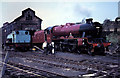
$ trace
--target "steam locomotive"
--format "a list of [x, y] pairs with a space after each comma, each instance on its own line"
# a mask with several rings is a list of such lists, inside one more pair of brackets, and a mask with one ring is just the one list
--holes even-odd
[[[61, 25], [57, 26], [49, 27], [44, 30], [36, 31], [33, 36], [31, 35], [29, 35], [27, 40], [28, 40], [28, 42], [24, 41], [25, 42], [21, 42], [20, 41], [25, 38], [23, 37], [27, 35], [25, 33], [24, 36], [21, 36], [22, 39], [18, 41], [20, 42], [19, 43], [25, 44], [26, 44], [24, 48], [28, 47], [29, 45], [29, 48], [35, 46], [40, 47], [38, 48], [42, 48], [42, 44], [46, 41], [49, 43], [54, 42], [55, 50], [66, 51], [72, 52], [76, 52], [80, 53], [82, 52], [86, 52], [91, 55], [91, 54], [96, 53], [98, 53], [103, 54], [105, 50], [108, 50], [108, 48], [111, 44], [111, 43], [106, 41], [105, 39], [101, 37], [102, 31], [102, 25], [98, 22], [92, 22], [93, 19], [86, 19], [86, 23], [85, 24], [77, 23], [66, 23], [66, 25]], [[16, 47], [18, 46], [13, 45]], [[15, 44], [12, 42], [11, 42], [11, 43]], [[12, 39], [14, 39], [13, 37]], [[20, 44], [18, 45], [22, 45]], [[16, 43], [18, 44], [17, 42]]]
[[76, 52], [80, 53], [82, 52], [86, 52], [91, 55], [92, 54], [94, 53], [103, 54], [105, 50], [108, 50], [108, 48], [111, 44], [111, 43], [106, 41], [101, 35], [102, 35], [102, 25], [98, 22], [92, 22], [92, 19], [86, 19], [86, 24], [74, 23], [66, 23], [66, 25], [61, 25], [57, 26], [49, 27], [44, 30], [44, 33], [43, 31], [39, 31], [35, 32], [35, 34], [33, 38], [33, 42], [36, 42], [40, 48], [42, 46], [40, 46], [42, 42], [47, 41], [49, 43], [54, 42], [55, 50], [66, 51], [72, 52]]
[[53, 42], [54, 42], [55, 46], [55, 49], [58, 50], [65, 51], [76, 52], [80, 53], [82, 52], [86, 52], [91, 55], [91, 54], [96, 53], [100, 54], [104, 54], [104, 51], [107, 50], [108, 50], [108, 46], [112, 45], [110, 44], [112, 43], [108, 42], [103, 38], [101, 38], [102, 32], [102, 25], [98, 22], [92, 22], [93, 19], [86, 19], [86, 24], [72, 23], [66, 23], [66, 25], [62, 25], [58, 26], [48, 27], [48, 28], [44, 30], [45, 34], [45, 40], [50, 43]]

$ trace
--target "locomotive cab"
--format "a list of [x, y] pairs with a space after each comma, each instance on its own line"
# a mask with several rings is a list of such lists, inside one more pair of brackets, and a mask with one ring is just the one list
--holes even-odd
[[48, 27], [48, 28], [44, 30], [45, 36], [45, 41], [47, 41], [49, 43], [53, 42], [52, 41], [52, 35], [51, 31], [53, 27]]

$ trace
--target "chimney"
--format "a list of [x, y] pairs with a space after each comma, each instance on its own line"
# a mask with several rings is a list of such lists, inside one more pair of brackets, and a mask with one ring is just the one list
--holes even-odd
[[91, 24], [93, 19], [91, 18], [87, 19], [86, 18], [86, 23], [89, 24]]

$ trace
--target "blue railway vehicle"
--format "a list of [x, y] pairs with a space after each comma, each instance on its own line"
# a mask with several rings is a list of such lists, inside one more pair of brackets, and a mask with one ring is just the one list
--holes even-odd
[[18, 31], [14, 31], [7, 36], [6, 46], [5, 49], [12, 49], [17, 50], [21, 50], [25, 51], [29, 49], [31, 44], [30, 45], [31, 41], [31, 36], [29, 31], [24, 30], [20, 30]]

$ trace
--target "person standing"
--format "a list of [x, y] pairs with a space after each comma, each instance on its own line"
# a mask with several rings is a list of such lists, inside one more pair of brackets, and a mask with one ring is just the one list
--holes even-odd
[[49, 45], [49, 54], [54, 54], [55, 53], [54, 48], [54, 42], [51, 42]]
[[50, 43], [52, 44], [52, 54], [55, 54], [54, 42]]
[[43, 46], [42, 46], [44, 50], [44, 54], [48, 54], [49, 48], [49, 44], [46, 40], [43, 44]]

